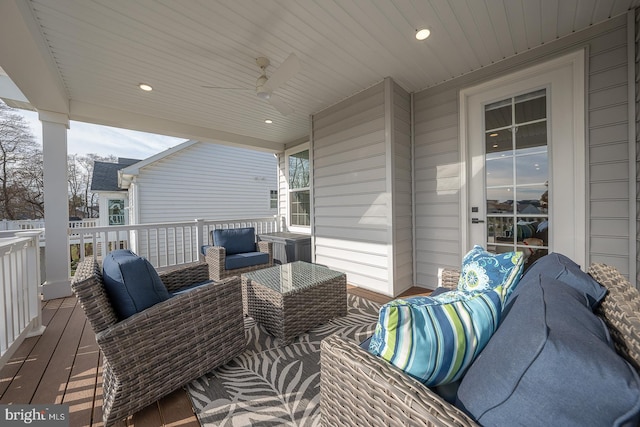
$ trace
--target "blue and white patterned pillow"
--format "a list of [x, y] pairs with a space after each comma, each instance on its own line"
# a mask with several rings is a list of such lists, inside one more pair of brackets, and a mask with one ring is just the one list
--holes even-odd
[[428, 386], [435, 386], [447, 384], [460, 378], [487, 343], [499, 324], [503, 305], [502, 288], [499, 287], [482, 292], [450, 291], [434, 297], [416, 297], [396, 300], [382, 306], [379, 313], [379, 320], [369, 346], [370, 352], [386, 360]]
[[461, 273], [457, 287], [458, 290], [467, 291], [481, 291], [501, 286], [504, 293], [503, 298], [503, 302], [507, 299], [516, 286], [523, 272], [524, 257], [522, 252], [508, 252], [500, 254], [487, 253], [481, 246], [477, 245], [463, 257]]

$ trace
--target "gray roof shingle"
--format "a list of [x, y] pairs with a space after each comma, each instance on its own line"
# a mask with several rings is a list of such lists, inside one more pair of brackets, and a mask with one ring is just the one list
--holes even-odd
[[117, 171], [141, 161], [137, 159], [118, 158], [118, 163], [95, 161], [94, 164], [93, 174], [91, 184], [91, 191], [127, 191], [118, 187], [118, 178]]

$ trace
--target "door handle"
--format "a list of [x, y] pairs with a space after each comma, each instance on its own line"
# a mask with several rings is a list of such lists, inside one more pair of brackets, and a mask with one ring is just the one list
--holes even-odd
[[480, 218], [472, 218], [471, 220], [472, 224], [482, 223], [486, 222], [483, 220], [478, 219]]

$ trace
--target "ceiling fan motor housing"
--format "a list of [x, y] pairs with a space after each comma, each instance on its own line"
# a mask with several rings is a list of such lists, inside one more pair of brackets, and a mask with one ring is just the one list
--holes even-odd
[[262, 99], [267, 100], [271, 97], [271, 91], [264, 85], [266, 84], [268, 79], [265, 74], [263, 74], [257, 79], [256, 84], [256, 92], [258, 97]]

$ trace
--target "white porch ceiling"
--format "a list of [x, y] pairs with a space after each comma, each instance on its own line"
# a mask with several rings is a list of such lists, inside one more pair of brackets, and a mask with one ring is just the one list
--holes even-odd
[[[408, 92], [419, 91], [537, 47], [623, 13], [639, 4], [640, 0], [221, 0], [3, 0], [0, 6], [0, 64], [36, 108], [68, 113], [72, 119], [203, 140], [218, 139], [276, 150], [308, 136], [310, 125], [309, 116], [390, 76]], [[296, 111], [285, 118], [255, 94], [255, 79], [260, 75], [254, 59], [264, 55], [271, 60], [268, 76], [293, 52], [301, 59], [301, 71], [275, 92]], [[414, 39], [415, 29], [429, 27], [432, 36], [421, 42]], [[137, 88], [138, 82], [150, 83], [155, 90], [147, 94]], [[205, 85], [248, 88], [243, 90], [204, 89]], [[268, 117], [275, 122], [269, 126], [263, 122]], [[59, 93], [46, 96], [46, 90]]]

